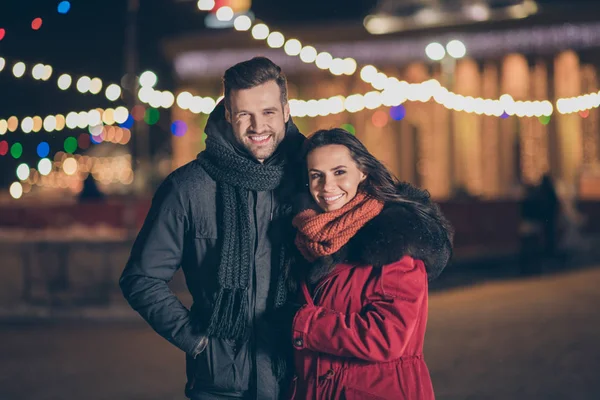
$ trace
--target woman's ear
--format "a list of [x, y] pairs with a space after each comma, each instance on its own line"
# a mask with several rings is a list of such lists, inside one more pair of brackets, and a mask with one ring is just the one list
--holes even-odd
[[366, 180], [367, 176], [367, 174], [365, 174], [365, 173], [361, 171], [361, 174], [360, 183], [362, 183]]

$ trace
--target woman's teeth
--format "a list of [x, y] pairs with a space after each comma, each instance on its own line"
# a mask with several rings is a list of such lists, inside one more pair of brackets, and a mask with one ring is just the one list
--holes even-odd
[[323, 199], [327, 202], [331, 202], [336, 200], [342, 197], [344, 195], [342, 194], [338, 194], [340, 195], [332, 196], [327, 196], [329, 197], [323, 196]]

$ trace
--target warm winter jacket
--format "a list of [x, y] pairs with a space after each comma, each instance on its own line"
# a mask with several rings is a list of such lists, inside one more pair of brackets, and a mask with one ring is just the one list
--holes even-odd
[[[365, 225], [345, 246], [332, 256], [323, 258], [310, 266], [309, 278], [301, 283], [300, 298], [304, 304], [295, 315], [292, 330], [292, 342], [295, 349], [296, 376], [292, 384], [291, 397], [295, 399], [313, 399], [317, 400], [350, 399], [432, 400], [434, 395], [429, 373], [423, 357], [423, 345], [427, 320], [428, 294], [428, 280], [435, 278], [446, 265], [451, 255], [452, 231], [436, 206], [430, 203], [425, 193], [408, 185], [401, 185], [400, 190], [407, 197], [416, 200], [416, 204], [388, 204], [380, 214]], [[315, 279], [324, 269], [328, 271], [323, 278]]]
[[[218, 271], [223, 234], [219, 220], [217, 185], [196, 159], [173, 172], [162, 184], [154, 196], [151, 208], [132, 250], [130, 258], [120, 280], [122, 291], [133, 308], [161, 335], [186, 353], [187, 397], [193, 397], [195, 393], [205, 392], [240, 397], [248, 394], [260, 399], [279, 399], [279, 387], [271, 367], [272, 345], [277, 331], [270, 326], [268, 315], [274, 283], [279, 264], [279, 243], [283, 240], [293, 240], [282, 234], [290, 223], [288, 218], [283, 218], [294, 188], [287, 186], [294, 179], [286, 179], [279, 189], [264, 192], [250, 191], [248, 197], [251, 232], [251, 249], [255, 248], [248, 293], [249, 299], [249, 318], [252, 334], [247, 341], [234, 342], [208, 337], [208, 343], [203, 335], [213, 310], [213, 305], [218, 288]], [[205, 132], [244, 156], [251, 158], [234, 140], [230, 126], [224, 119], [223, 106], [219, 105], [211, 115]], [[275, 154], [264, 163], [270, 163], [278, 157], [291, 157], [297, 154], [303, 139], [290, 118], [286, 128], [286, 137]], [[194, 301], [191, 311], [183, 306], [167, 285], [179, 267], [183, 269], [187, 285]]]

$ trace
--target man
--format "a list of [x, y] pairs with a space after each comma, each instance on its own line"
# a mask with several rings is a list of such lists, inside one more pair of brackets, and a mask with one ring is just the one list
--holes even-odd
[[[231, 67], [224, 75], [224, 99], [210, 115], [206, 128], [206, 150], [195, 160], [173, 172], [157, 190], [149, 213], [136, 241], [120, 281], [122, 291], [132, 307], [162, 336], [185, 352], [187, 377], [186, 396], [194, 400], [213, 399], [278, 399], [287, 389], [279, 343], [289, 343], [285, 328], [269, 322], [285, 301], [285, 280], [287, 268], [286, 243], [293, 240], [285, 234], [291, 224], [288, 218], [294, 180], [288, 173], [304, 139], [290, 118], [286, 78], [279, 67], [266, 58], [258, 57]], [[180, 265], [195, 303], [189, 312], [167, 286]]]

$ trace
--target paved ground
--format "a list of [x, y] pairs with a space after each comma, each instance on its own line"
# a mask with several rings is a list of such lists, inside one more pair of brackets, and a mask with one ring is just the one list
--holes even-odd
[[[493, 399], [600, 399], [600, 267], [538, 278], [501, 280], [466, 287], [434, 291], [430, 298], [430, 318], [426, 344], [426, 359], [430, 368], [438, 400]], [[182, 399], [184, 381], [183, 356], [144, 325], [133, 323], [105, 323], [83, 324], [72, 323], [0, 325], [0, 400], [88, 399], [161, 400]]]

